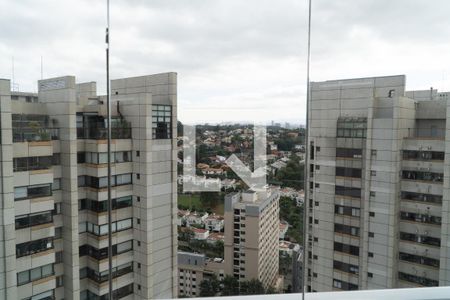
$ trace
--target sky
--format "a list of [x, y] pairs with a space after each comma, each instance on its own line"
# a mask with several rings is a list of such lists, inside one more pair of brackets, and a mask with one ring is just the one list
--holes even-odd
[[[120, 78], [172, 71], [178, 73], [178, 114], [181, 121], [187, 123], [211, 123], [244, 121], [262, 123], [271, 122], [305, 123], [306, 82], [307, 0], [111, 0], [111, 78]], [[316, 81], [360, 77], [405, 74], [407, 78], [407, 89], [429, 89], [450, 90], [450, 23], [449, 18], [450, 0], [312, 0], [311, 80]], [[41, 56], [43, 60], [43, 78], [75, 74], [78, 82], [97, 81], [99, 95], [105, 93], [105, 48], [106, 0], [0, 0], [0, 78], [12, 78], [12, 65], [14, 60], [14, 90], [35, 92], [41, 75]]]

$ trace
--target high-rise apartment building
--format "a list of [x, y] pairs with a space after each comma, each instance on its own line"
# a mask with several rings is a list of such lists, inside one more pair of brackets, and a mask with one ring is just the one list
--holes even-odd
[[450, 209], [450, 130], [450, 93], [438, 93], [435, 89], [405, 92], [405, 76], [382, 77], [327, 81], [311, 83], [311, 92], [309, 130], [309, 162], [307, 166], [308, 210], [307, 284], [310, 291], [348, 290], [450, 285]]
[[[38, 94], [11, 92], [9, 80], [0, 80], [1, 154], [1, 188], [0, 249], [0, 299], [107, 299], [108, 295], [107, 134], [106, 96], [97, 96], [95, 82], [77, 84], [73, 75], [38, 81]], [[176, 141], [177, 107], [176, 103], [177, 85], [175, 72], [155, 75], [112, 80], [112, 89], [112, 242], [114, 299], [140, 299], [173, 298], [177, 293], [176, 186]]]
[[276, 192], [257, 192], [249, 190], [241, 192], [233, 193], [226, 195], [224, 211], [225, 227], [224, 255], [225, 263], [225, 273], [234, 277], [242, 281], [257, 279], [261, 281], [265, 287], [279, 287], [279, 249], [279, 194]]

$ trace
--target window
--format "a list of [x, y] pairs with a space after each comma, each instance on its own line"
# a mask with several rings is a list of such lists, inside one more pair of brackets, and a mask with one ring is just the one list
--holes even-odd
[[346, 138], [366, 138], [367, 124], [367, 118], [360, 118], [340, 117], [337, 122], [337, 132], [336, 136]]
[[15, 217], [15, 227], [16, 229], [20, 229], [39, 225], [43, 224], [52, 223], [53, 221], [53, 216], [52, 211], [47, 211], [49, 212], [42, 212], [24, 215], [20, 215]]
[[62, 263], [63, 261], [63, 251], [59, 251], [55, 253], [55, 263]]
[[136, 151], [136, 156], [139, 157], [140, 155], [140, 151]]
[[336, 167], [336, 176], [348, 177], [357, 178], [361, 178], [362, 173], [361, 170], [362, 169], [354, 168]]
[[419, 193], [402, 191], [401, 194], [401, 199], [406, 200], [424, 202], [428, 202], [432, 203], [441, 204], [442, 202], [442, 195], [436, 195]]
[[374, 232], [369, 232], [368, 235], [369, 237], [373, 238], [374, 236]]
[[373, 273], [369, 272], [367, 274], [368, 278], [373, 278]]
[[368, 252], [368, 257], [373, 258], [374, 256], [375, 255], [371, 252]]
[[430, 172], [426, 171], [417, 171], [405, 170], [403, 171], [402, 172], [402, 179], [413, 180], [425, 181], [442, 183], [443, 181], [443, 173]]
[[[88, 222], [83, 222], [79, 223], [79, 228], [85, 228], [85, 231], [99, 236], [108, 234], [108, 224], [99, 225]], [[111, 225], [113, 234], [115, 232], [116, 232], [129, 229], [132, 228], [132, 218], [128, 218], [130, 219], [126, 219], [114, 222], [113, 221]]]
[[337, 242], [334, 242], [334, 250], [336, 251], [345, 253], [356, 256], [359, 256], [359, 247], [341, 243]]
[[344, 290], [356, 290], [358, 289], [358, 285], [357, 285], [350, 283], [335, 279], [333, 279], [333, 287]]
[[60, 190], [61, 188], [61, 178], [55, 178], [52, 185], [52, 189], [53, 191], [56, 190]]
[[370, 197], [375, 197], [376, 196], [376, 192], [374, 191], [370, 191]]
[[17, 274], [17, 279], [18, 285], [21, 285], [37, 280], [51, 276], [54, 274], [54, 266], [53, 264], [49, 264], [47, 265], [46, 265], [29, 270], [21, 272]]
[[63, 276], [57, 276], [56, 279], [56, 287], [62, 287], [64, 284], [63, 280]]
[[359, 217], [360, 215], [360, 208], [347, 206], [339, 205], [335, 205], [335, 214], [345, 215], [348, 216]]
[[33, 241], [32, 241], [19, 244], [16, 245], [16, 256], [17, 258], [30, 255], [41, 252], [46, 251], [53, 248], [53, 238], [46, 238]]
[[22, 187], [17, 187], [14, 189], [14, 193], [15, 201], [33, 198], [50, 196], [52, 195], [52, 191], [51, 184], [43, 184], [39, 185], [34, 185]]
[[171, 132], [171, 123], [172, 107], [169, 105], [152, 105], [152, 131], [153, 139], [169, 139], [172, 137]]
[[14, 158], [13, 161], [13, 168], [14, 172], [26, 171], [39, 170], [49, 169], [52, 165], [52, 156], [37, 156], [35, 157], [26, 157]]
[[346, 148], [336, 148], [336, 157], [339, 158], [362, 158], [362, 149]]
[[361, 190], [360, 188], [348, 187], [335, 185], [335, 194], [338, 195], [346, 196], [356, 198], [360, 198], [361, 196]]
[[54, 238], [57, 239], [63, 238], [62, 237], [62, 227], [59, 227], [55, 228], [55, 234]]
[[53, 215], [61, 214], [61, 209], [62, 203], [55, 203], [54, 206], [54, 210], [52, 212]]
[[377, 150], [371, 150], [371, 156], [376, 156], [377, 154]]
[[375, 170], [371, 170], [371, 176], [376, 176], [376, 171]]
[[369, 212], [369, 216], [371, 217], [375, 217], [375, 212]]
[[339, 261], [334, 260], [333, 263], [333, 268], [337, 270], [338, 270], [352, 274], [357, 275], [359, 274], [359, 267], [356, 265], [354, 265], [346, 263]]
[[354, 236], [359, 236], [360, 230], [358, 227], [351, 226], [347, 225], [339, 224], [334, 224], [334, 232], [351, 235]]

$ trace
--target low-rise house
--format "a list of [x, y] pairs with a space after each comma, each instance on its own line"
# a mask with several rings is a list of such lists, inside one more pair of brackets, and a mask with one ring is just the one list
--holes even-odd
[[206, 240], [208, 238], [209, 234], [209, 230], [199, 228], [191, 227], [191, 230], [194, 234], [193, 238], [197, 240]]
[[208, 216], [208, 213], [200, 214], [202, 213], [195, 212], [191, 212], [187, 215], [186, 216], [186, 226], [189, 227], [195, 224], [198, 225], [203, 225], [205, 220]]
[[211, 232], [207, 239], [207, 243], [211, 244], [215, 244], [216, 242], [220, 241], [224, 242], [224, 235], [223, 233], [213, 232], [212, 234]]
[[220, 215], [212, 214], [207, 217], [204, 222], [205, 226], [205, 228], [209, 229], [211, 231], [219, 232], [223, 230], [224, 226], [224, 217]]

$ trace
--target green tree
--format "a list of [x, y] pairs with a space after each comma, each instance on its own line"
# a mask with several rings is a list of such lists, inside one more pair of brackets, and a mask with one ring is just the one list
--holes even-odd
[[231, 296], [238, 295], [240, 294], [239, 289], [239, 281], [235, 277], [227, 275], [222, 282], [223, 284], [222, 292], [222, 296]]
[[257, 279], [251, 279], [253, 280], [241, 282], [241, 286], [240, 293], [242, 295], [262, 295], [266, 292], [264, 287], [261, 281]]
[[215, 274], [209, 279], [205, 279], [201, 281], [200, 286], [200, 297], [209, 297], [216, 296], [220, 289], [220, 283]]

